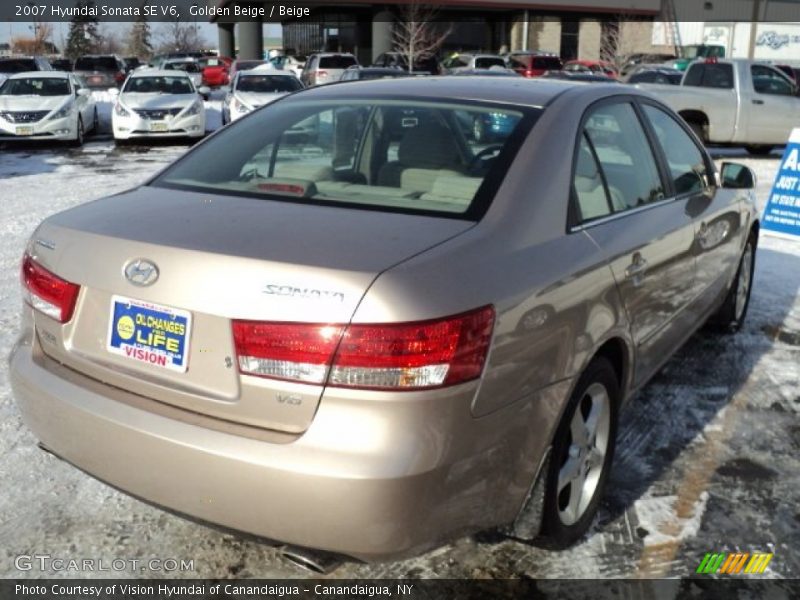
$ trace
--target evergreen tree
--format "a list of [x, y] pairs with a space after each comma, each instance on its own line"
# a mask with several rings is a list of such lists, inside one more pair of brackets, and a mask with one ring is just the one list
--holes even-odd
[[145, 15], [141, 14], [131, 26], [128, 35], [127, 46], [127, 50], [130, 55], [145, 59], [150, 58], [153, 50], [151, 42], [151, 35], [150, 26]]
[[[97, 16], [85, 16], [78, 14], [73, 17], [70, 26], [65, 53], [66, 56], [73, 61], [82, 55], [95, 53], [99, 39]], [[94, 7], [94, 0], [81, 0], [77, 3], [77, 7], [90, 9]]]

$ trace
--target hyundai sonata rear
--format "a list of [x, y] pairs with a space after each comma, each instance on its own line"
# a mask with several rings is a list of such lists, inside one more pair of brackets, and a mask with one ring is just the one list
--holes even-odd
[[[560, 547], [577, 540], [591, 524], [611, 463], [618, 405], [722, 302], [741, 296], [730, 322], [744, 318], [754, 249], [746, 190], [700, 189], [716, 181], [711, 161], [699, 145], [682, 185], [701, 191], [716, 235], [694, 244], [684, 194], [673, 203], [652, 192], [653, 214], [636, 201], [642, 177], [661, 178], [671, 170], [638, 167], [638, 160], [666, 161], [664, 152], [650, 154], [637, 97], [651, 110], [655, 101], [617, 87], [473, 78], [412, 78], [314, 88], [286, 96], [226, 127], [140, 188], [49, 217], [34, 233], [21, 263], [25, 302], [22, 333], [11, 357], [12, 385], [25, 421], [47, 448], [85, 471], [145, 500], [212, 522], [289, 543], [374, 560], [416, 552], [463, 533], [501, 525], [528, 539], [542, 531]], [[694, 139], [662, 106], [651, 117], [686, 144], [672, 171], [680, 173]], [[505, 123], [488, 144], [474, 138], [471, 124], [488, 117]], [[635, 349], [629, 313], [640, 331], [660, 330]], [[600, 178], [594, 157], [606, 162], [609, 179]], [[617, 287], [613, 269], [629, 273], [623, 284]], [[714, 274], [695, 279], [696, 263]], [[674, 183], [663, 180], [664, 193], [674, 193]]]

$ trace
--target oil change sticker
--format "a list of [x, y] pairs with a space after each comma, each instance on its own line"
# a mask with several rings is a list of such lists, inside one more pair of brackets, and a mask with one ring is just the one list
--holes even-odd
[[179, 372], [186, 372], [188, 365], [188, 349], [191, 321], [191, 312], [119, 296], [112, 296], [111, 315], [107, 347], [109, 352], [146, 364]]

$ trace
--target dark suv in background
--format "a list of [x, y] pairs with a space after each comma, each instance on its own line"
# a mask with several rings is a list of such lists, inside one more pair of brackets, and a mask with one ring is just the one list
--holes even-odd
[[86, 55], [75, 60], [74, 69], [75, 74], [83, 78], [89, 88], [100, 88], [119, 87], [124, 81], [126, 77], [128, 69], [124, 60], [117, 56], [113, 55]]
[[[378, 56], [372, 65], [373, 67], [398, 68], [408, 71], [408, 61], [406, 56], [398, 52], [385, 52]], [[440, 74], [440, 67], [437, 58], [431, 55], [414, 61], [413, 72], [435, 75]]]
[[14, 56], [16, 57], [4, 57], [0, 58], [0, 83], [9, 75], [31, 71], [49, 71], [53, 69], [48, 60], [38, 57]]

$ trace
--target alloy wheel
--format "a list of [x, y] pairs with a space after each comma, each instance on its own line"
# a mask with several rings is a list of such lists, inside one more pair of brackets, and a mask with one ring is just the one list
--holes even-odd
[[604, 468], [606, 454], [608, 450], [611, 419], [610, 400], [606, 387], [600, 383], [593, 383], [586, 391], [577, 406], [571, 420], [567, 434], [569, 438], [567, 449], [558, 474], [557, 491], [557, 505], [559, 517], [562, 523], [568, 526], [574, 524], [582, 517], [594, 496]]

